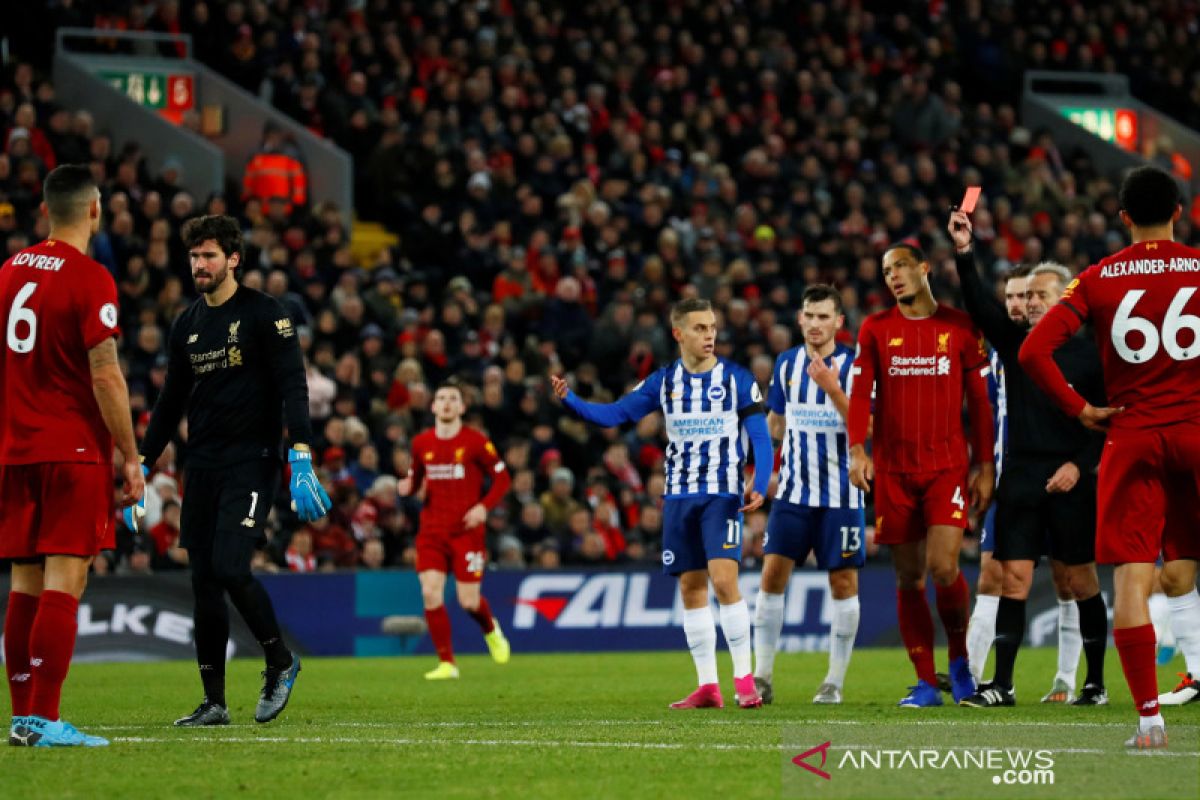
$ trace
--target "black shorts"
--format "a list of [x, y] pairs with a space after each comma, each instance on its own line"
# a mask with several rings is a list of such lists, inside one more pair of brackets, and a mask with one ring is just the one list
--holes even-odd
[[275, 460], [264, 459], [241, 463], [220, 469], [189, 468], [186, 473], [181, 513], [180, 545], [185, 548], [211, 548], [214, 539], [219, 536], [240, 535], [257, 540], [261, 538], [280, 483], [280, 464]]
[[1062, 464], [1062, 460], [1011, 459], [1005, 463], [997, 494], [994, 558], [1001, 561], [1022, 560], [1038, 560], [1044, 554], [1067, 565], [1085, 564], [1095, 561], [1096, 505], [1096, 477], [1084, 472], [1073, 489], [1066, 493], [1048, 493], [1045, 488], [1046, 483]]

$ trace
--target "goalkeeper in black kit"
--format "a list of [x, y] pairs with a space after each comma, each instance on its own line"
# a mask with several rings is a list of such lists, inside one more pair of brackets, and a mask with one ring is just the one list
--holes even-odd
[[[285, 415], [291, 446], [287, 456], [291, 467], [290, 494], [300, 519], [311, 522], [327, 513], [332, 504], [313, 472], [307, 389], [301, 353], [292, 321], [279, 302], [261, 292], [240, 286], [234, 273], [241, 260], [243, 237], [237, 221], [228, 216], [204, 216], [187, 221], [182, 231], [194, 282], [202, 296], [176, 318], [168, 339], [168, 365], [164, 389], [154, 409], [141, 450], [144, 465], [154, 465], [187, 412], [188, 429], [180, 543], [188, 552], [194, 600], [194, 637], [204, 699], [192, 713], [174, 722], [183, 727], [229, 724], [225, 694], [225, 664], [229, 630], [227, 594], [265, 652], [266, 668], [254, 719], [261, 723], [275, 719], [286, 707], [301, 667], [299, 658], [285, 646], [269, 595], [250, 571], [251, 560], [280, 483], [281, 445]], [[126, 523], [132, 528], [139, 512], [135, 507], [126, 512]]]

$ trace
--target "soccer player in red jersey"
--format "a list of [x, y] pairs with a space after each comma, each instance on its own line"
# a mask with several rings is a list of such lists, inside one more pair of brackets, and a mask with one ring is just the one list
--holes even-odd
[[52, 171], [45, 179], [42, 210], [50, 219], [49, 239], [15, 254], [0, 269], [0, 323], [6, 335], [0, 350], [0, 558], [14, 559], [4, 630], [4, 654], [12, 704], [10, 744], [20, 746], [107, 746], [104, 738], [83, 734], [59, 717], [60, 696], [75, 645], [78, 606], [93, 556], [114, 545], [113, 441], [124, 456], [122, 502], [126, 506], [141, 498], [145, 484], [137, 454], [126, 384], [119, 365], [115, 336], [119, 333], [117, 287], [107, 270], [84, 254], [101, 221], [101, 196], [87, 166], [63, 165]]
[[[425, 484], [425, 494], [416, 541], [416, 565], [430, 634], [439, 657], [439, 665], [424, 676], [430, 680], [454, 679], [460, 675], [454, 660], [449, 617], [443, 602], [447, 573], [454, 572], [458, 600], [462, 608], [479, 624], [493, 659], [502, 664], [509, 660], [510, 647], [480, 590], [487, 555], [484, 526], [489, 512], [501, 502], [512, 481], [493, 443], [483, 434], [462, 424], [466, 406], [462, 386], [450, 380], [436, 389], [431, 408], [436, 425], [411, 439], [412, 469], [397, 486], [400, 496], [409, 496]], [[481, 497], [485, 476], [492, 480], [487, 494]]]
[[[870, 316], [861, 326], [849, 412], [850, 478], [857, 487], [869, 492], [871, 478], [875, 477], [876, 542], [891, 546], [897, 578], [898, 617], [902, 636], [919, 681], [899, 704], [904, 708], [942, 705], [933, 659], [933, 625], [925, 594], [925, 576], [928, 571], [935, 582], [938, 611], [949, 640], [950, 673], [955, 703], [976, 691], [968, 663], [966, 638], [971, 592], [957, 565], [969, 503], [982, 510], [989, 505], [994, 484], [993, 425], [987, 383], [989, 360], [973, 323], [965, 313], [936, 303], [929, 284], [930, 264], [917, 246], [903, 242], [888, 249], [883, 256], [883, 275], [899, 305]], [[971, 426], [971, 457], [979, 469], [970, 479], [967, 441], [961, 419], [965, 391]], [[871, 417], [874, 390], [873, 464], [864, 447]]]
[[[1178, 187], [1171, 175], [1153, 167], [1141, 167], [1128, 174], [1120, 190], [1121, 220], [1130, 230], [1133, 244], [1080, 273], [1025, 341], [1018, 357], [1029, 376], [1066, 411], [1089, 427], [1109, 430], [1098, 474], [1097, 562], [1115, 564], [1114, 642], [1140, 719], [1137, 733], [1125, 744], [1138, 749], [1166, 748], [1167, 738], [1159, 707], [1155, 666], [1155, 636], [1148, 609], [1156, 558], [1164, 556], [1164, 573], [1194, 590], [1200, 543], [1200, 397], [1200, 283], [1200, 251], [1173, 242], [1173, 224], [1182, 214]], [[1093, 408], [1066, 382], [1052, 356], [1086, 322], [1092, 323], [1100, 352], [1109, 407]], [[1200, 601], [1181, 602], [1182, 612], [1200, 614]]]

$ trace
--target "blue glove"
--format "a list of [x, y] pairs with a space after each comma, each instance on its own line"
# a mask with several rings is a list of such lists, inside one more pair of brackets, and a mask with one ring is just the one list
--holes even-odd
[[292, 506], [302, 521], [312, 522], [325, 515], [331, 509], [331, 500], [314, 473], [312, 465], [312, 453], [308, 451], [300, 451], [293, 448], [289, 451], [288, 460], [291, 467], [291, 479], [289, 487], [292, 500]]
[[[136, 503], [123, 509], [123, 521], [128, 530], [134, 533], [138, 532], [138, 521], [145, 517], [146, 512], [145, 508], [146, 492], [143, 492], [141, 499]], [[142, 463], [143, 476], [148, 477], [151, 471]]]

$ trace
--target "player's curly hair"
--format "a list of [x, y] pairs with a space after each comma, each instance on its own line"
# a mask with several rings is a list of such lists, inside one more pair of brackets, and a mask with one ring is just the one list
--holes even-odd
[[214, 240], [228, 259], [237, 253], [240, 261], [243, 254], [243, 234], [240, 226], [233, 217], [224, 215], [205, 215], [188, 220], [182, 227], [181, 236], [186, 247], [190, 249], [199, 245], [208, 240]]
[[1131, 221], [1138, 226], [1162, 225], [1170, 222], [1181, 201], [1179, 187], [1174, 178], [1163, 170], [1152, 166], [1143, 166], [1132, 170], [1124, 179], [1119, 194], [1119, 201], [1122, 209], [1128, 214]]

